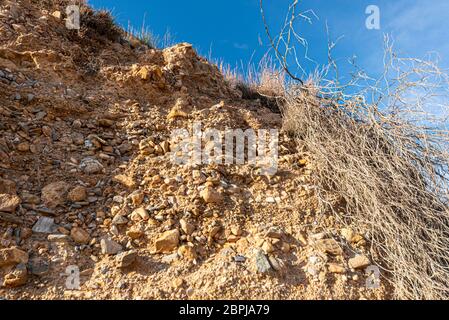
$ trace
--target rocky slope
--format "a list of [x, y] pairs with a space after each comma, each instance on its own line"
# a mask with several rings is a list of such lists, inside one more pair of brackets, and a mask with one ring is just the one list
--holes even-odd
[[[2, 1], [0, 10], [0, 297], [8, 299], [275, 299], [364, 299], [389, 297], [383, 282], [378, 290], [367, 288], [365, 268], [372, 263], [366, 255], [369, 244], [362, 229], [357, 232], [339, 225], [333, 215], [318, 208], [309, 176], [314, 167], [282, 130], [282, 117], [263, 105], [260, 100], [244, 100], [241, 92], [227, 83], [217, 67], [198, 55], [191, 45], [184, 43], [162, 50], [151, 49], [137, 42], [113, 38], [96, 23], [90, 23], [80, 31], [68, 30], [64, 24], [65, 1], [23, 1]], [[198, 120], [205, 128], [280, 129], [279, 170], [275, 176], [254, 175], [252, 166], [199, 165], [175, 165], [170, 157], [173, 146], [170, 135], [175, 128], [188, 128]], [[80, 272], [80, 288], [76, 290], [66, 284], [74, 265]]]

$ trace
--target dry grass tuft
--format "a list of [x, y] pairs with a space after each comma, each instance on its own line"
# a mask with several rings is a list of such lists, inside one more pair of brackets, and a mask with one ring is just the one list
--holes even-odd
[[144, 23], [143, 23], [141, 28], [140, 29], [136, 29], [129, 25], [128, 26], [125, 38], [132, 46], [136, 46], [134, 44], [136, 41], [139, 45], [143, 45], [148, 47], [149, 48], [153, 49], [158, 47], [160, 41], [158, 37], [147, 27], [146, 28]]
[[111, 41], [115, 42], [119, 42], [123, 34], [123, 30], [116, 24], [112, 15], [109, 11], [105, 10], [100, 10], [96, 11], [87, 6], [82, 6], [80, 12], [80, 23], [82, 28], [81, 33], [83, 33], [85, 37], [92, 39], [98, 38], [98, 36], [103, 37]]
[[263, 106], [267, 107], [275, 112], [280, 112], [280, 105], [282, 105], [285, 94], [286, 86], [286, 79], [285, 74], [266, 54], [257, 65], [249, 64], [246, 68], [242, 67], [235, 67], [233, 68], [228, 64], [223, 63], [223, 61], [216, 63], [219, 69], [230, 86], [239, 90], [242, 94], [242, 99], [254, 100], [259, 99]]

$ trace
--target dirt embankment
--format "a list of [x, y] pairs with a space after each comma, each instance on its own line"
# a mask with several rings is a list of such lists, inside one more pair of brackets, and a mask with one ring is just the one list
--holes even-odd
[[[66, 29], [64, 19], [65, 1], [3, 1], [0, 8], [0, 297], [8, 299], [28, 298], [35, 299], [166, 299], [170, 298], [209, 299], [244, 299], [385, 298], [387, 294], [383, 284], [377, 289], [367, 288], [365, 269], [372, 262], [365, 256], [369, 244], [362, 230], [358, 232], [340, 226], [331, 214], [319, 209], [309, 177], [314, 165], [297, 150], [295, 143], [282, 130], [282, 117], [261, 104], [260, 100], [244, 100], [241, 92], [226, 82], [217, 67], [197, 55], [191, 45], [183, 43], [163, 50], [150, 49], [144, 45], [110, 37], [101, 23], [91, 23], [80, 31]], [[190, 128], [194, 122], [201, 122], [203, 128], [280, 129], [279, 168], [275, 176], [257, 176], [250, 165], [177, 165], [170, 159], [174, 143], [169, 136], [175, 128]], [[80, 290], [72, 290], [69, 274], [64, 274], [77, 268], [80, 272]]]

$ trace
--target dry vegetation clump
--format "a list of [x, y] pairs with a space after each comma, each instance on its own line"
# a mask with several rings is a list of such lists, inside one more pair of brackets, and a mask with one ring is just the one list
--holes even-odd
[[135, 28], [129, 24], [125, 35], [125, 39], [133, 46], [135, 46], [135, 44], [148, 46], [146, 47], [151, 48], [157, 48], [160, 41], [159, 37], [158, 37], [143, 23], [140, 29]]
[[[317, 194], [323, 206], [346, 223], [370, 230], [371, 244], [371, 253], [394, 288], [396, 297], [402, 299], [449, 299], [449, 211], [448, 207], [449, 165], [449, 131], [444, 126], [448, 120], [435, 117], [448, 112], [447, 101], [448, 79], [432, 62], [414, 59], [399, 59], [388, 46], [385, 72], [379, 81], [374, 81], [363, 94], [345, 95], [335, 83], [315, 79], [304, 86], [290, 86], [286, 94], [286, 103], [283, 109], [284, 127], [310, 156], [317, 169], [313, 177]], [[335, 198], [341, 199], [344, 208], [335, 208]]]
[[116, 24], [112, 15], [110, 11], [106, 10], [95, 10], [90, 7], [86, 5], [80, 5], [80, 22], [81, 28], [79, 32], [79, 36], [84, 39], [88, 39], [92, 42], [98, 42], [102, 43], [106, 39], [113, 42], [119, 42], [123, 35], [123, 30]]
[[104, 37], [109, 40], [115, 42], [119, 42], [123, 34], [123, 30], [118, 26], [116, 24], [112, 15], [109, 11], [105, 10], [94, 10], [87, 6], [82, 6], [80, 12], [80, 23], [82, 27], [81, 33], [85, 34], [85, 37], [95, 39], [99, 36]]
[[273, 60], [266, 54], [257, 65], [251, 64], [250, 62], [246, 68], [242, 67], [235, 67], [233, 68], [228, 64], [223, 63], [223, 61], [216, 63], [228, 84], [237, 89], [242, 93], [242, 98], [249, 100], [260, 100], [263, 106], [267, 107], [271, 110], [278, 113], [280, 112], [279, 106], [283, 105], [283, 98], [285, 95], [285, 89], [286, 79], [285, 72], [275, 64]]

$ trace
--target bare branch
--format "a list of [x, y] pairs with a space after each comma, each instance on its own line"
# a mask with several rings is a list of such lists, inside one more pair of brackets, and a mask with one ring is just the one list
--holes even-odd
[[[292, 17], [288, 23], [289, 27], [288, 38], [286, 45], [286, 51], [283, 55], [279, 50], [279, 40], [276, 45], [272, 37], [267, 23], [263, 6], [263, 0], [260, 0], [260, 8], [265, 30], [271, 46], [275, 52], [276, 57], [284, 71], [294, 80], [304, 84], [302, 80], [294, 75], [288, 68], [287, 60], [289, 48], [290, 38], [290, 29], [291, 31], [293, 21], [295, 17], [295, 10], [298, 0], [295, 0], [293, 4]], [[285, 24], [283, 29], [285, 31]], [[282, 40], [282, 37], [278, 38]]]

